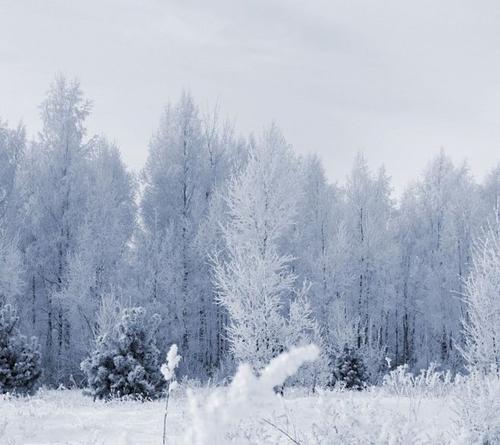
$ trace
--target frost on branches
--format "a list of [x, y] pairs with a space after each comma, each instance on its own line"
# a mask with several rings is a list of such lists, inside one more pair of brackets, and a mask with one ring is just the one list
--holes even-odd
[[140, 399], [152, 399], [161, 397], [165, 382], [160, 370], [159, 351], [156, 345], [155, 338], [160, 319], [155, 313], [148, 321], [145, 309], [139, 307], [124, 309], [120, 320], [116, 328], [105, 334], [98, 340], [96, 348], [88, 359], [83, 362], [81, 366], [87, 377], [89, 393], [95, 398], [105, 399], [128, 396]]
[[18, 321], [18, 317], [14, 309], [9, 305], [5, 305], [0, 311], [0, 394], [6, 393], [27, 394], [32, 394], [41, 375], [41, 368], [39, 347], [35, 336], [29, 342], [26, 337], [20, 334], [16, 326]]
[[455, 443], [459, 445], [478, 444], [496, 444], [500, 443], [500, 375], [496, 372], [491, 372], [485, 375], [483, 370], [473, 370], [470, 375], [460, 381], [453, 398], [454, 406], [457, 417], [455, 436]]
[[361, 358], [354, 349], [346, 345], [342, 353], [335, 359], [335, 372], [337, 381], [347, 389], [361, 390], [365, 388], [368, 375], [367, 377], [365, 366]]
[[[24, 270], [21, 255], [17, 246], [16, 240], [8, 236], [5, 229], [2, 227], [0, 219], [0, 304], [12, 303], [16, 297], [22, 294], [23, 286], [23, 276]], [[0, 205], [1, 203], [1, 195], [2, 191], [0, 187]], [[1, 166], [0, 168], [0, 177], [1, 175]]]
[[[248, 362], [256, 371], [293, 345], [316, 343], [322, 351], [314, 366], [306, 365], [288, 382], [311, 387], [331, 382], [336, 360], [347, 343], [363, 361], [372, 384], [381, 380], [386, 355], [415, 374], [437, 361], [445, 370], [458, 371], [466, 363], [489, 370], [489, 363], [498, 363], [498, 227], [486, 232], [488, 241], [473, 249], [473, 240], [486, 224], [499, 216], [500, 166], [494, 167], [481, 184], [476, 182], [466, 165], [455, 165], [444, 152], [438, 154], [404, 192], [395, 197], [389, 176], [383, 169], [374, 170], [361, 155], [357, 156], [345, 183], [329, 182], [319, 157], [296, 156], [274, 125], [257, 138], [243, 137], [215, 111], [202, 114], [189, 94], [166, 106], [150, 144], [148, 158], [139, 179], [126, 168], [117, 146], [87, 131], [90, 104], [77, 82], [57, 77], [41, 105], [41, 132], [28, 144], [25, 127], [11, 128], [0, 120], [0, 303], [16, 304], [23, 332], [40, 338], [44, 383], [53, 387], [83, 378], [79, 365], [94, 348], [95, 340], [117, 324], [117, 297], [126, 295], [129, 306], [144, 306], [148, 312], [161, 314], [158, 338], [175, 342], [184, 353], [178, 374], [189, 379], [223, 381], [232, 374], [233, 362]], [[117, 337], [109, 333], [106, 342]]]
[[189, 423], [192, 427], [185, 433], [184, 444], [197, 445], [240, 443], [251, 443], [243, 437], [238, 437], [239, 433], [244, 435], [245, 428], [241, 429], [242, 423], [259, 421], [263, 407], [279, 407], [279, 396], [275, 393], [274, 388], [283, 384], [286, 379], [294, 375], [304, 363], [316, 360], [319, 356], [319, 349], [315, 344], [292, 349], [288, 352], [281, 354], [270, 362], [262, 371], [259, 378], [255, 375], [250, 364], [241, 364], [229, 388], [225, 389], [218, 388], [204, 400], [197, 399], [193, 393], [189, 393], [189, 399], [191, 420]]
[[291, 270], [292, 257], [282, 252], [283, 241], [292, 228], [296, 211], [297, 187], [291, 179], [296, 168], [289, 148], [280, 132], [273, 126], [266, 132], [258, 143], [250, 150], [248, 163], [240, 175], [234, 177], [229, 186], [227, 202], [229, 221], [222, 231], [225, 244], [224, 258], [215, 258], [214, 271], [215, 281], [218, 291], [218, 300], [229, 312], [228, 336], [235, 361], [248, 363], [255, 370], [261, 369], [272, 359], [293, 345], [291, 342], [308, 343], [316, 328], [305, 293], [306, 288], [297, 290], [295, 284], [297, 277]]
[[473, 261], [471, 273], [465, 283], [465, 295], [464, 299], [467, 309], [467, 314], [463, 321], [465, 342], [462, 352], [470, 367], [487, 372], [494, 366], [498, 372], [500, 368], [500, 221], [497, 217], [495, 225], [488, 228], [483, 237], [477, 244], [473, 252]]

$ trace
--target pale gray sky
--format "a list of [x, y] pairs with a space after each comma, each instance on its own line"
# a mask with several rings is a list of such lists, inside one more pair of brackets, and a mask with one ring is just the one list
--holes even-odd
[[233, 118], [240, 133], [257, 132], [274, 119], [299, 153], [317, 152], [322, 159], [330, 180], [344, 180], [357, 150], [363, 151], [373, 167], [384, 163], [397, 188], [420, 173], [428, 160], [442, 147], [458, 162], [467, 157], [474, 173], [480, 177], [500, 159], [500, 1], [417, 0], [353, 0], [297, 1], [291, 0], [217, 1], [167, 0], [0, 0], [0, 117], [13, 125], [22, 118], [32, 135], [39, 127], [38, 106], [56, 72], [78, 77], [87, 96], [95, 103], [89, 126], [91, 133], [102, 133], [118, 143], [127, 164], [138, 171], [146, 158], [149, 139], [166, 101], [177, 99], [183, 89], [190, 90], [202, 108], [219, 103], [223, 114]]

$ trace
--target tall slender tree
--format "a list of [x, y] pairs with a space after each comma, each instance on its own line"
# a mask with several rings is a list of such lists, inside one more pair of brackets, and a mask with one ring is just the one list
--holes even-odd
[[85, 132], [84, 122], [90, 111], [90, 103], [84, 99], [78, 81], [70, 82], [59, 76], [51, 86], [47, 95], [40, 108], [43, 126], [37, 143], [30, 152], [30, 158], [26, 165], [28, 182], [26, 189], [27, 196], [25, 246], [30, 266], [33, 300], [44, 300], [39, 306], [43, 310], [46, 326], [42, 328], [45, 345], [43, 353], [45, 365], [50, 371], [46, 375], [55, 382], [61, 380], [65, 373], [65, 355], [70, 351], [70, 321], [68, 317], [68, 306], [63, 296], [68, 277], [68, 261], [74, 250], [78, 231], [83, 219], [86, 197], [85, 178], [88, 158], [92, 141], [85, 140]]
[[463, 354], [469, 366], [487, 372], [493, 367], [498, 373], [500, 369], [500, 227], [500, 220], [496, 220], [494, 224], [490, 225], [478, 242], [474, 250], [472, 269], [465, 282], [464, 302], [467, 310], [463, 320], [465, 343], [462, 349]]
[[286, 348], [290, 337], [287, 313], [297, 291], [295, 287], [296, 277], [290, 267], [293, 258], [284, 251], [282, 246], [295, 221], [297, 184], [293, 173], [298, 170], [289, 147], [276, 127], [272, 126], [257, 144], [251, 148], [248, 163], [241, 173], [233, 178], [229, 186], [227, 201], [229, 220], [223, 231], [226, 253], [225, 260], [214, 259], [214, 277], [218, 292], [219, 301], [229, 312], [228, 334], [232, 353], [237, 361], [249, 362], [258, 369]]

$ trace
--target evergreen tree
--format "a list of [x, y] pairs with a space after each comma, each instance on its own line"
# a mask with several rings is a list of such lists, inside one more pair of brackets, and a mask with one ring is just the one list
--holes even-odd
[[160, 371], [159, 351], [155, 342], [155, 337], [161, 318], [155, 314], [147, 322], [145, 310], [141, 307], [124, 309], [121, 318], [115, 328], [103, 335], [97, 342], [96, 348], [88, 359], [82, 362], [81, 366], [87, 377], [89, 392], [94, 398], [107, 399], [128, 396], [140, 399], [154, 399], [161, 395], [165, 382]]
[[9, 305], [5, 305], [0, 311], [0, 393], [32, 394], [41, 375], [41, 365], [39, 349], [37, 340], [34, 336], [29, 342], [25, 336], [20, 334], [17, 325], [19, 319], [14, 309]]
[[346, 345], [344, 348], [342, 353], [336, 358], [335, 365], [336, 380], [342, 382], [347, 389], [362, 390], [366, 385], [367, 375], [364, 363], [363, 362], [354, 349]]

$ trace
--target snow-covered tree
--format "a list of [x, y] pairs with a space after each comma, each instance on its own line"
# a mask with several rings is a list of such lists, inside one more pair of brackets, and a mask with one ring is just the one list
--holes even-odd
[[313, 363], [307, 363], [301, 367], [293, 377], [287, 381], [287, 384], [298, 385], [311, 388], [314, 392], [316, 386], [325, 387], [331, 380], [330, 357], [328, 346], [325, 341], [325, 337], [320, 325], [316, 320], [313, 310], [308, 297], [310, 286], [305, 284], [296, 294], [290, 304], [287, 322], [288, 330], [285, 345], [288, 350], [295, 347], [313, 344], [317, 346], [319, 350], [318, 359]]
[[[150, 258], [139, 262], [148, 268], [140, 267], [138, 273], [145, 276], [147, 287], [143, 290], [148, 303], [163, 316], [163, 329], [168, 331], [168, 343], [177, 343], [186, 360], [182, 365], [186, 368], [197, 366], [190, 359], [191, 355], [187, 352], [196, 348], [195, 326], [200, 326], [193, 312], [197, 305], [192, 303], [197, 297], [194, 292], [197, 270], [193, 253], [193, 243], [200, 220], [206, 208], [208, 154], [203, 143], [202, 126], [198, 111], [191, 96], [184, 94], [176, 105], [168, 105], [165, 110], [158, 129], [151, 142], [149, 155], [143, 174], [144, 191], [141, 206], [141, 213], [144, 231], [139, 236], [139, 259], [145, 255]], [[199, 307], [199, 311], [204, 311], [206, 307]]]
[[24, 267], [18, 241], [19, 224], [17, 212], [17, 208], [20, 204], [16, 183], [25, 148], [25, 129], [21, 125], [16, 129], [10, 129], [0, 119], [0, 304], [11, 303], [22, 294], [24, 284]]
[[467, 166], [456, 167], [442, 151], [429, 164], [420, 180], [404, 196], [405, 200], [399, 221], [400, 265], [398, 292], [404, 303], [399, 312], [399, 336], [403, 335], [402, 349], [405, 357], [418, 367], [427, 367], [430, 362], [436, 361], [455, 367], [460, 365], [460, 355], [457, 348], [461, 342], [461, 320], [464, 308], [459, 296], [463, 293], [463, 279], [467, 274], [471, 256], [471, 240], [481, 223], [476, 218], [479, 200], [476, 189]]
[[347, 389], [361, 390], [365, 388], [368, 377], [367, 375], [365, 366], [361, 357], [355, 349], [346, 345], [341, 353], [336, 357], [334, 369], [336, 380]]
[[16, 298], [21, 295], [24, 287], [24, 268], [20, 251], [18, 250], [16, 239], [11, 239], [6, 232], [0, 225], [0, 304], [11, 303], [15, 303]]
[[44, 365], [48, 371], [45, 376], [50, 384], [68, 380], [70, 376], [80, 372], [79, 365], [93, 341], [96, 330], [95, 314], [103, 295], [110, 292], [117, 293], [128, 283], [127, 265], [129, 245], [136, 218], [135, 183], [121, 161], [118, 149], [102, 138], [86, 138], [85, 121], [90, 111], [90, 104], [84, 97], [78, 82], [58, 77], [51, 86], [41, 106], [42, 129], [36, 141], [25, 154], [16, 183], [17, 188], [19, 231], [19, 243], [26, 269], [24, 298], [28, 303], [23, 312], [32, 332], [38, 335], [42, 342]]
[[40, 354], [37, 339], [34, 337], [29, 340], [19, 332], [17, 326], [19, 318], [11, 305], [4, 305], [0, 304], [0, 394], [6, 393], [31, 394], [35, 389], [41, 375], [41, 371]]
[[217, 111], [201, 116], [191, 96], [184, 93], [178, 103], [166, 107], [158, 129], [151, 141], [149, 154], [142, 176], [143, 194], [140, 207], [142, 223], [141, 230], [137, 232], [136, 269], [139, 297], [144, 299], [143, 304], [148, 305], [163, 316], [161, 331], [165, 333], [166, 344], [177, 343], [184, 358], [180, 371], [196, 377], [208, 376], [221, 359], [219, 314], [214, 302], [214, 290], [210, 278], [208, 255], [215, 247], [218, 241], [212, 234], [214, 230], [213, 224], [217, 220], [208, 216], [210, 208], [215, 209], [218, 198], [215, 192], [216, 188], [223, 188], [231, 167], [240, 158], [234, 155], [236, 144], [230, 124], [220, 125]]
[[347, 280], [340, 298], [344, 298], [345, 319], [349, 326], [355, 324], [357, 332], [356, 344], [348, 346], [358, 348], [368, 366], [372, 367], [376, 373], [389, 342], [387, 336], [391, 328], [388, 323], [389, 312], [394, 306], [394, 261], [396, 246], [392, 233], [392, 218], [394, 210], [389, 179], [383, 167], [376, 173], [372, 172], [363, 156], [359, 154], [356, 158], [345, 188], [345, 213], [343, 225], [343, 241], [347, 247], [344, 262], [345, 271], [341, 274]]
[[0, 223], [7, 217], [13, 218], [13, 214], [8, 211], [12, 211], [13, 204], [12, 199], [16, 189], [16, 179], [25, 149], [26, 141], [25, 128], [20, 125], [15, 129], [10, 128], [0, 120]]
[[[227, 377], [234, 359], [251, 361], [256, 368], [295, 343], [316, 342], [321, 348], [321, 359], [314, 364], [316, 371], [325, 364], [333, 366], [346, 344], [361, 357], [372, 379], [386, 356], [412, 368], [426, 367], [433, 361], [459, 370], [464, 361], [459, 349], [471, 352], [474, 311], [458, 296], [472, 294], [472, 278], [465, 280], [473, 263], [471, 244], [488, 222], [493, 224], [500, 216], [500, 167], [493, 168], [481, 184], [475, 182], [466, 164], [456, 166], [444, 152], [439, 153], [397, 199], [392, 198], [390, 178], [383, 169], [374, 172], [362, 156], [358, 156], [345, 183], [331, 183], [318, 157], [296, 158], [275, 127], [258, 140], [237, 138], [233, 126], [220, 120], [218, 110], [202, 113], [188, 93], [166, 108], [150, 144], [149, 156], [139, 182], [120, 160], [119, 149], [102, 137], [87, 137], [86, 120], [91, 109], [78, 84], [58, 76], [41, 105], [41, 132], [27, 145], [24, 127], [10, 128], [0, 121], [0, 303], [12, 302], [19, 312], [21, 330], [40, 339], [46, 384], [66, 383], [81, 375], [79, 364], [99, 338], [112, 331], [122, 306], [140, 305], [161, 316], [158, 341], [162, 349], [175, 342], [184, 357], [178, 373], [201, 379]], [[310, 376], [308, 365], [297, 374], [297, 379]]]
[[484, 200], [485, 215], [485, 219], [489, 220], [493, 222], [500, 218], [500, 164], [499, 164], [488, 173], [482, 186], [480, 192], [483, 202]]
[[228, 335], [235, 360], [249, 363], [258, 370], [288, 346], [289, 330], [295, 327], [288, 324], [286, 315], [295, 292], [296, 277], [291, 270], [292, 257], [283, 252], [282, 246], [285, 242], [295, 219], [297, 183], [293, 180], [297, 167], [289, 148], [277, 127], [272, 126], [251, 149], [248, 162], [242, 172], [234, 177], [229, 186], [227, 201], [229, 220], [223, 230], [225, 245], [224, 259], [214, 259], [214, 278], [218, 291], [218, 300], [229, 312]]
[[296, 224], [294, 225], [293, 236], [289, 243], [296, 260], [293, 265], [295, 271], [301, 280], [305, 280], [310, 284], [309, 297], [314, 314], [321, 326], [325, 328], [328, 323], [328, 307], [339, 293], [340, 277], [337, 273], [338, 267], [336, 252], [338, 245], [337, 232], [341, 218], [341, 198], [339, 189], [328, 183], [321, 161], [316, 157], [308, 157], [300, 162], [299, 175], [299, 191], [296, 208]]
[[26, 252], [30, 300], [38, 315], [35, 328], [40, 332], [44, 347], [43, 354], [45, 365], [48, 371], [46, 377], [53, 382], [60, 381], [68, 372], [67, 366], [73, 362], [67, 358], [72, 352], [71, 321], [69, 315], [70, 306], [64, 293], [69, 276], [69, 260], [75, 250], [79, 229], [85, 219], [85, 207], [87, 195], [87, 165], [92, 141], [86, 141], [84, 122], [89, 113], [90, 105], [84, 98], [78, 83], [58, 77], [51, 86], [46, 98], [41, 105], [42, 129], [37, 142], [27, 154], [22, 175], [24, 197], [26, 204], [23, 208], [23, 228], [21, 238], [22, 249]]
[[473, 258], [471, 272], [465, 281], [464, 300], [466, 307], [466, 311], [463, 321], [465, 343], [462, 349], [463, 354], [469, 366], [484, 371], [488, 371], [493, 367], [498, 370], [500, 369], [500, 222], [498, 219], [495, 224], [490, 225], [473, 250]]
[[160, 397], [165, 384], [160, 368], [161, 364], [159, 351], [157, 347], [155, 338], [160, 320], [156, 314], [151, 317], [146, 317], [146, 311], [140, 307], [124, 309], [118, 324], [114, 330], [106, 333], [97, 341], [96, 348], [87, 359], [82, 362], [81, 366], [86, 375], [89, 394], [96, 398], [105, 399], [128, 396], [141, 399], [152, 399]]
[[76, 235], [74, 248], [69, 256], [67, 277], [61, 294], [68, 305], [68, 311], [73, 321], [73, 330], [80, 333], [78, 343], [74, 343], [75, 369], [101, 330], [95, 317], [102, 300], [106, 295], [123, 293], [129, 282], [125, 275], [128, 267], [128, 246], [134, 229], [136, 208], [134, 182], [122, 162], [117, 148], [108, 144], [104, 139], [97, 139], [89, 156], [87, 171], [87, 193], [84, 214]]

